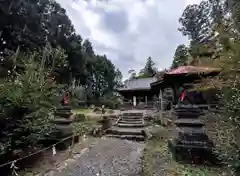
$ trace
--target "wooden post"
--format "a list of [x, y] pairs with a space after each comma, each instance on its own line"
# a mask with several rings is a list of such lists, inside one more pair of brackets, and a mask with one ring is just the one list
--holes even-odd
[[170, 102], [170, 110], [168, 116], [169, 117], [171, 118], [172, 116], [172, 109], [173, 111], [172, 106], [173, 108], [172, 102]]
[[177, 95], [178, 97], [177, 92], [177, 88], [175, 87], [178, 87], [174, 84], [173, 83], [172, 88], [174, 97], [173, 98], [174, 100], [173, 101], [175, 105], [177, 102]]
[[69, 148], [69, 156], [71, 156], [74, 148], [74, 139], [75, 133], [72, 137], [71, 147], [70, 145]]
[[147, 96], [145, 96], [145, 105], [147, 105]]

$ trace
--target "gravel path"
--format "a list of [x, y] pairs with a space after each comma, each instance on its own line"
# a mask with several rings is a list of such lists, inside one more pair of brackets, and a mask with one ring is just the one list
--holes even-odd
[[141, 158], [142, 154], [145, 144], [143, 143], [138, 143], [130, 141], [115, 139], [106, 138], [102, 138], [98, 143], [80, 157], [63, 169], [58, 173], [54, 174], [54, 176], [139, 176], [141, 172]]

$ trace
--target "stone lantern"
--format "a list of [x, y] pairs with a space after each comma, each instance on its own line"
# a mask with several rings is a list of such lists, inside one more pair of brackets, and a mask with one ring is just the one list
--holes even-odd
[[[58, 141], [68, 137], [73, 136], [73, 130], [72, 123], [74, 119], [72, 116], [71, 108], [69, 105], [69, 94], [67, 93], [65, 93], [62, 99], [61, 104], [56, 110], [55, 113], [55, 117], [53, 121], [54, 127], [55, 125], [54, 138]], [[59, 149], [65, 149], [69, 147], [72, 143], [72, 138], [70, 138], [65, 141], [61, 143], [57, 146]]]

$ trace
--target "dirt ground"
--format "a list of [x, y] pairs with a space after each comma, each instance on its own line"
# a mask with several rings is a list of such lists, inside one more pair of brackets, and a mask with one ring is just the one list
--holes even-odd
[[[199, 166], [183, 164], [178, 163], [173, 160], [171, 154], [168, 150], [167, 142], [170, 138], [174, 136], [175, 126], [171, 124], [167, 123], [163, 125], [159, 125], [153, 124], [148, 128], [152, 133], [152, 138], [148, 142], [143, 154], [142, 169], [143, 171], [142, 176], [235, 176], [230, 169], [226, 167], [220, 167], [216, 168], [204, 166]], [[44, 175], [48, 172], [53, 168], [57, 168], [61, 167], [64, 162], [72, 158], [76, 154], [81, 153], [88, 147], [95, 144], [99, 140], [96, 138], [89, 137], [85, 140], [81, 140], [78, 144], [76, 144], [70, 154], [70, 150], [58, 152], [56, 156], [52, 156], [52, 150], [46, 151], [41, 159], [32, 167], [18, 173], [21, 176]], [[215, 138], [217, 136], [216, 127], [216, 119], [217, 117], [212, 114], [208, 114], [208, 116], [203, 117], [205, 119], [207, 132], [211, 138]]]
[[63, 163], [74, 156], [74, 155], [79, 154], [85, 151], [85, 149], [92, 145], [94, 145], [97, 141], [97, 139], [92, 137], [87, 136], [86, 138], [83, 138], [83, 136], [79, 142], [80, 143], [75, 144], [73, 148], [70, 148], [64, 151], [57, 151], [57, 154], [53, 156], [52, 149], [48, 149], [50, 150], [44, 152], [41, 158], [32, 165], [25, 169], [17, 173], [21, 176], [31, 176], [35, 175], [42, 176], [49, 172], [54, 168], [56, 168], [63, 167], [61, 166], [65, 164]]

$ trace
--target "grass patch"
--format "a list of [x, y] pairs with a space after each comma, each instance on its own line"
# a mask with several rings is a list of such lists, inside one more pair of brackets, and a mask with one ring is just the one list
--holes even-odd
[[86, 120], [78, 122], [74, 122], [73, 125], [74, 134], [75, 133], [79, 134], [81, 135], [86, 134], [92, 130], [94, 128], [98, 126], [100, 126], [100, 124], [99, 124], [97, 119], [86, 119]]
[[146, 148], [144, 152], [143, 163], [143, 175], [146, 176], [201, 176], [222, 176], [226, 175], [231, 176], [231, 172], [229, 169], [223, 168], [215, 168], [211, 167], [197, 166], [185, 164], [181, 164], [176, 162], [171, 158], [171, 154], [168, 150], [167, 141], [172, 135], [172, 131], [168, 129], [163, 127], [159, 127], [159, 130], [153, 136], [151, 140], [149, 140]]
[[[92, 109], [84, 108], [82, 109], [73, 109], [72, 112], [74, 114], [85, 114], [86, 115], [90, 113], [94, 113]], [[109, 109], [105, 108], [106, 113], [104, 114], [111, 114], [115, 112], [111, 109]]]
[[73, 109], [72, 112], [74, 114], [85, 114], [85, 115], [91, 112], [91, 109], [84, 108], [86, 109]]

